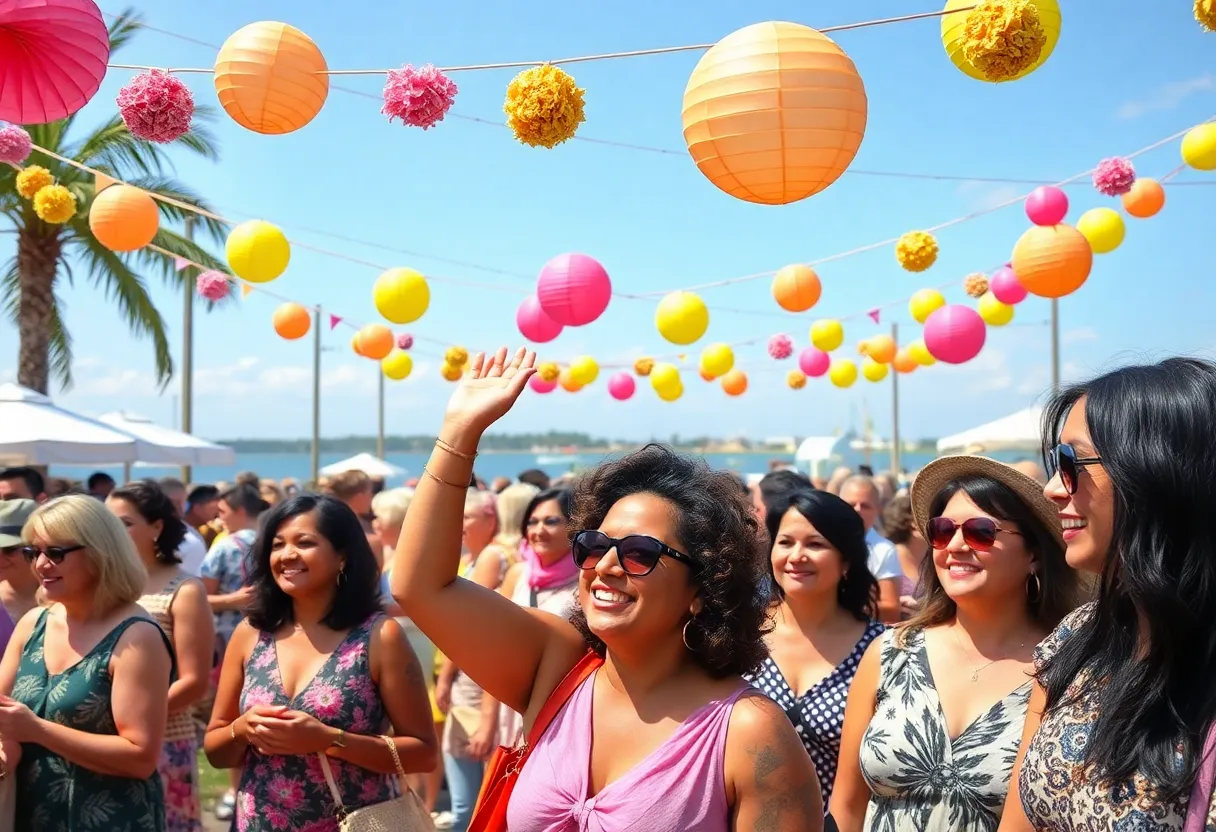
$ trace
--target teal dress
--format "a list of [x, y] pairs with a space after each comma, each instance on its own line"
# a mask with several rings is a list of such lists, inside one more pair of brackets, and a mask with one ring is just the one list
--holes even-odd
[[[25, 743], [17, 771], [18, 783], [15, 829], [32, 832], [163, 832], [165, 828], [164, 788], [156, 771], [146, 780], [99, 774], [72, 763], [37, 744]], [[151, 619], [133, 616], [122, 621], [83, 658], [60, 674], [50, 675], [45, 666], [44, 647], [47, 613], [44, 609], [24, 647], [12, 697], [30, 708], [37, 717], [82, 731], [102, 735], [117, 735], [110, 702], [112, 680], [108, 670], [114, 646], [131, 625]], [[173, 654], [166, 638], [166, 648]]]

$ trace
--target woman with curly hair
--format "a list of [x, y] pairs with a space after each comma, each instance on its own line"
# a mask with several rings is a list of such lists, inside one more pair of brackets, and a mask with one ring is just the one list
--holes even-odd
[[463, 497], [481, 435], [511, 408], [534, 370], [535, 355], [520, 348], [511, 360], [502, 348], [494, 356], [477, 355], [454, 395], [407, 520], [391, 581], [394, 596], [422, 630], [486, 692], [524, 715], [529, 730], [561, 681], [574, 671], [583, 678], [528, 753], [506, 811], [511, 832], [615, 831], [642, 827], [665, 830], [806, 832], [823, 828], [822, 802], [814, 768], [788, 719], [772, 701], [753, 691], [741, 677], [765, 658], [766, 602], [755, 589], [765, 580], [764, 539], [749, 501], [732, 476], [655, 445], [603, 465], [579, 478], [570, 525], [573, 559], [580, 570], [576, 607], [570, 620], [522, 606], [458, 576]]

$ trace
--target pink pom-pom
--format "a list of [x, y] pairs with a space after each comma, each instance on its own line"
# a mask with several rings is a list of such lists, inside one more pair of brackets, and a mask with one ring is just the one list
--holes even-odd
[[1095, 169], [1093, 175], [1093, 183], [1096, 189], [1105, 195], [1113, 197], [1127, 194], [1132, 188], [1136, 180], [1136, 175], [1134, 167], [1128, 159], [1120, 157], [1102, 159]]
[[793, 343], [789, 336], [783, 333], [779, 333], [771, 337], [768, 342], [768, 352], [773, 359], [779, 360], [783, 360], [790, 357], [793, 352]]
[[176, 140], [189, 131], [194, 109], [193, 97], [189, 88], [177, 78], [161, 70], [152, 70], [136, 76], [120, 89], [116, 100], [120, 114], [129, 131], [139, 139], [160, 143], [168, 143]]
[[228, 296], [230, 291], [229, 281], [225, 275], [217, 271], [207, 270], [198, 275], [196, 282], [198, 294], [207, 300], [215, 302], [222, 300]]
[[396, 336], [396, 347], [402, 350], [409, 350], [413, 345], [413, 336], [408, 333], [401, 333]]
[[7, 125], [0, 128], [0, 163], [20, 164], [28, 158], [32, 150], [32, 143], [29, 134], [22, 128], [16, 125]]
[[429, 64], [416, 70], [409, 63], [402, 69], [389, 71], [383, 93], [384, 102], [382, 113], [392, 122], [394, 118], [399, 118], [408, 126], [420, 127], [425, 130], [442, 120], [452, 105], [458, 90], [458, 86], [441, 71]]

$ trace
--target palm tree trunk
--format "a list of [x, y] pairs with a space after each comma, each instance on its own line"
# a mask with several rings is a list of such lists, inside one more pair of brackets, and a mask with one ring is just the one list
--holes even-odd
[[[19, 295], [18, 308], [19, 356], [18, 365], [18, 384], [45, 394], [49, 392], [49, 344], [54, 305], [54, 286], [62, 245], [57, 231], [37, 222], [20, 230], [18, 244]], [[50, 235], [38, 233], [50, 230]]]

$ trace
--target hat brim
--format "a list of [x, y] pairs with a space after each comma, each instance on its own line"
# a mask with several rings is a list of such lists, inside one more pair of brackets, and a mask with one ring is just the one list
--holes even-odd
[[926, 541], [930, 540], [928, 528], [933, 501], [948, 483], [966, 476], [982, 476], [996, 481], [1010, 489], [1032, 512], [1061, 548], [1065, 547], [1058, 509], [1044, 494], [1040, 483], [1005, 464], [986, 457], [970, 455], [952, 455], [934, 460], [918, 472], [912, 486], [910, 494], [914, 522]]
[[24, 545], [23, 539], [19, 536], [0, 533], [0, 548], [10, 548]]

